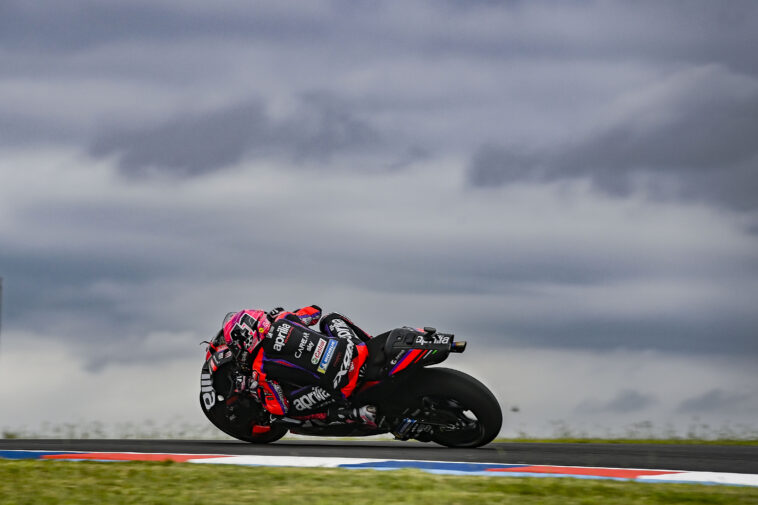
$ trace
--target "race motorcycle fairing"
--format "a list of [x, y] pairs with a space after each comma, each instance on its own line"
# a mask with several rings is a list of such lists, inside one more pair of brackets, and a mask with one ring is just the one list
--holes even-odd
[[[496, 398], [481, 382], [462, 372], [442, 367], [426, 368], [444, 362], [451, 353], [464, 353], [466, 342], [455, 342], [451, 334], [438, 333], [435, 328], [416, 329], [403, 327], [382, 334], [365, 341], [366, 358], [348, 401], [354, 406], [375, 405], [378, 413], [376, 426], [351, 421], [326, 423], [323, 415], [297, 416], [311, 400], [321, 400], [330, 392], [317, 386], [302, 399], [303, 405], [296, 406], [286, 415], [273, 415], [263, 407], [256, 396], [239, 392], [239, 382], [246, 379], [233, 348], [227, 345], [222, 331], [208, 344], [205, 362], [201, 371], [200, 403], [204, 413], [213, 424], [226, 433], [238, 439], [254, 443], [268, 443], [279, 439], [289, 431], [296, 434], [323, 436], [365, 436], [391, 432], [399, 440], [433, 441], [451, 447], [477, 447], [488, 443], [499, 433], [502, 423], [502, 412]], [[331, 340], [330, 335], [309, 330], [314, 336], [303, 344], [313, 343], [310, 360], [320, 339]], [[290, 391], [303, 385], [282, 381], [281, 387]], [[286, 401], [284, 390], [272, 392], [282, 401]]]

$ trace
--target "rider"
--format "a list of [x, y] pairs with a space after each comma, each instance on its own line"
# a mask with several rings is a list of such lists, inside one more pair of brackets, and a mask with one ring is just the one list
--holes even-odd
[[[227, 314], [223, 326], [224, 337], [228, 345], [240, 351], [238, 360], [245, 374], [239, 380], [236, 390], [247, 391], [259, 398], [263, 406], [271, 414], [316, 422], [347, 421], [375, 424], [375, 409], [372, 405], [353, 409], [348, 407], [347, 398], [354, 392], [368, 355], [366, 343], [372, 338], [346, 317], [332, 312], [321, 319], [322, 309], [315, 304], [291, 312], [285, 311], [280, 307], [267, 312], [253, 309]], [[320, 333], [309, 329], [320, 321]]]

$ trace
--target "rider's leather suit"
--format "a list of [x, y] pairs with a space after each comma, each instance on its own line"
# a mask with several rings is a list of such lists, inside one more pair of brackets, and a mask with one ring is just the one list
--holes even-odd
[[354, 392], [368, 354], [365, 343], [372, 338], [343, 315], [332, 313], [321, 319], [318, 332], [309, 328], [319, 322], [321, 309], [314, 305], [291, 312], [273, 310], [267, 314], [260, 310], [244, 310], [227, 317], [223, 330], [226, 343], [231, 346], [241, 346], [247, 353], [246, 360], [251, 367], [252, 390], [256, 393], [267, 411], [275, 415], [295, 417], [306, 417], [317, 412], [323, 412], [329, 405], [342, 402]]

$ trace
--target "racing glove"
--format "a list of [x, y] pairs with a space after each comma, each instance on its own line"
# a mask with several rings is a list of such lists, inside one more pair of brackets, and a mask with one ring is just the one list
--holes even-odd
[[297, 315], [301, 323], [307, 326], [311, 326], [317, 324], [321, 317], [322, 313], [322, 309], [314, 304], [309, 306], [301, 308], [294, 312], [295, 315]]
[[278, 307], [268, 312], [267, 315], [269, 322], [273, 324], [276, 321], [283, 318], [307, 326], [311, 326], [317, 324], [321, 318], [322, 312], [321, 308], [316, 304], [301, 308], [293, 312], [284, 311], [283, 307]]

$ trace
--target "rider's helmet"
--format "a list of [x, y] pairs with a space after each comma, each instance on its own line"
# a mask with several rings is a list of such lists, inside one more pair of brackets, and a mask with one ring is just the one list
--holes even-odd
[[230, 313], [224, 318], [223, 329], [224, 337], [227, 345], [237, 347], [251, 351], [266, 335], [270, 329], [271, 325], [264, 311], [256, 310], [244, 310], [236, 313]]

